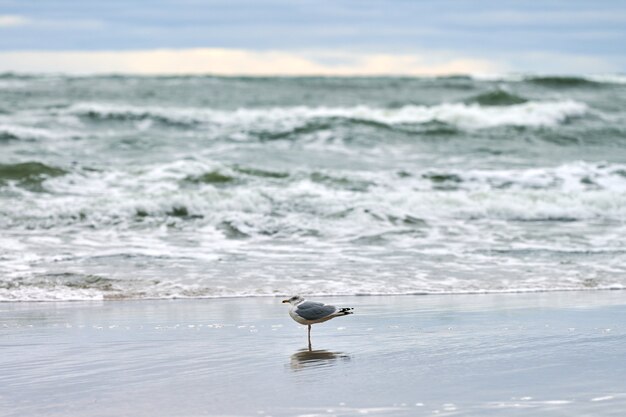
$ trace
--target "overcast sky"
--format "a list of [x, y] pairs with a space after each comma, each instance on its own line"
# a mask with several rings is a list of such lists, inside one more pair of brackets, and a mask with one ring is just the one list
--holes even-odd
[[231, 74], [275, 73], [368, 74], [388, 73], [407, 74], [434, 74], [468, 72], [610, 73], [626, 71], [626, 1], [597, 0], [593, 1], [416, 0], [315, 0], [227, 0], [208, 1], [192, 0], [152, 1], [0, 0], [0, 71], [134, 72], [153, 73], [209, 72]]

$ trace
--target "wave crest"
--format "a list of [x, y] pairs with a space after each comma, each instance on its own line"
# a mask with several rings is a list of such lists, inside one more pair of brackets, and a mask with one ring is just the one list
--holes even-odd
[[0, 141], [21, 140], [29, 141], [29, 140], [52, 139], [56, 139], [62, 136], [48, 130], [40, 128], [15, 125], [0, 125]]
[[491, 91], [485, 92], [470, 98], [465, 102], [472, 104], [472, 103], [484, 106], [505, 106], [516, 105], [528, 102], [526, 98], [506, 91], [501, 89], [497, 89]]
[[570, 76], [531, 76], [526, 78], [527, 82], [547, 87], [560, 88], [579, 87], [592, 86], [600, 84], [592, 79], [584, 77]]
[[[72, 114], [99, 120], [151, 120], [162, 123], [191, 125], [204, 124], [238, 127], [248, 130], [282, 130], [296, 128], [312, 120], [339, 119], [378, 123], [391, 126], [396, 125], [421, 124], [441, 122], [465, 129], [477, 129], [504, 126], [536, 127], [557, 125], [570, 118], [582, 116], [588, 111], [588, 107], [583, 103], [571, 100], [557, 101], [535, 101], [513, 104], [514, 99], [510, 96], [506, 99], [511, 105], [499, 107], [481, 105], [474, 103], [448, 103], [431, 106], [409, 105], [397, 108], [378, 108], [366, 106], [344, 107], [307, 107], [243, 108], [231, 111], [200, 108], [177, 108], [118, 106], [99, 104], [84, 104], [71, 107], [68, 111]], [[504, 99], [500, 96], [496, 101]]]
[[0, 164], [0, 187], [11, 183], [15, 183], [20, 186], [33, 191], [43, 191], [42, 182], [49, 178], [61, 176], [67, 174], [67, 171], [53, 166], [49, 166], [39, 162], [26, 162], [14, 164]]
[[[137, 225], [171, 224], [180, 227], [203, 225], [222, 230], [227, 223], [247, 235], [281, 234], [285, 235], [318, 234], [345, 238], [363, 228], [394, 225], [392, 218], [449, 219], [471, 219], [551, 221], [594, 219], [619, 222], [626, 217], [626, 166], [619, 165], [568, 164], [553, 168], [495, 170], [426, 170], [378, 173], [299, 171], [280, 173], [242, 167], [213, 166], [185, 161], [157, 167], [139, 177], [130, 172], [107, 173], [80, 171], [56, 179], [46, 185], [56, 195], [68, 193], [75, 197], [70, 207], [63, 198], [26, 196], [18, 204], [3, 208], [1, 218], [10, 219], [9, 227], [47, 228], [77, 223], [131, 228]], [[39, 181], [48, 176], [63, 175], [65, 171], [37, 164], [18, 164], [4, 174], [25, 181]], [[103, 187], [112, 191], [106, 196], [98, 192]], [[129, 188], [128, 178], [136, 178]], [[136, 192], [149, 187], [150, 192]]]

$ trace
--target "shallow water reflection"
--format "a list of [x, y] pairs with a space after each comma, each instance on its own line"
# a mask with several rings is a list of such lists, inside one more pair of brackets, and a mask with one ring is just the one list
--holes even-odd
[[347, 354], [342, 352], [335, 352], [324, 350], [314, 350], [302, 349], [290, 356], [290, 366], [292, 370], [297, 371], [309, 368], [315, 368], [334, 365], [338, 363], [349, 361], [351, 357]]

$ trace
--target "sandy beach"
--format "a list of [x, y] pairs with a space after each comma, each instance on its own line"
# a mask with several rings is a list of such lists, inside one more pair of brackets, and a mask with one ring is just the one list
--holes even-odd
[[517, 416], [525, 415], [560, 416], [619, 416], [626, 406], [626, 342], [626, 298], [622, 291], [484, 295], [330, 297], [323, 301], [355, 307], [356, 314], [313, 326], [313, 352], [306, 351], [306, 328], [292, 321], [278, 298], [256, 298], [0, 304], [0, 370], [0, 416], [331, 416], [374, 415]]

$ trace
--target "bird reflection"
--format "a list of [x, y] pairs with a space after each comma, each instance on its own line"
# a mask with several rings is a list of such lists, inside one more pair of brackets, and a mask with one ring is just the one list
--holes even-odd
[[292, 355], [290, 359], [290, 366], [292, 370], [296, 371], [308, 368], [327, 366], [336, 364], [340, 361], [350, 361], [350, 355], [340, 352], [333, 352], [325, 350], [317, 350], [301, 349]]

